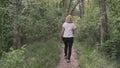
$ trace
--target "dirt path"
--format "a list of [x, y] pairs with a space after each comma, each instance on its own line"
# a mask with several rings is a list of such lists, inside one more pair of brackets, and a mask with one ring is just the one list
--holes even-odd
[[64, 46], [62, 46], [62, 53], [60, 57], [61, 57], [59, 64], [57, 67], [58, 68], [80, 68], [78, 63], [75, 51], [74, 47], [72, 50], [71, 61], [70, 63], [67, 63], [64, 57], [64, 51], [63, 50]]

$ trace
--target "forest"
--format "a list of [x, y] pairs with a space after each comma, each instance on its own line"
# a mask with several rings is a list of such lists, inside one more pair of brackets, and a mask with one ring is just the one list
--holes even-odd
[[73, 21], [76, 26], [74, 41], [74, 48], [76, 49], [77, 59], [80, 66], [80, 68], [120, 68], [120, 0], [0, 0], [0, 68], [56, 68], [60, 60], [61, 48], [62, 43], [60, 39], [60, 33], [62, 25], [65, 21], [65, 17], [69, 14], [73, 16]]

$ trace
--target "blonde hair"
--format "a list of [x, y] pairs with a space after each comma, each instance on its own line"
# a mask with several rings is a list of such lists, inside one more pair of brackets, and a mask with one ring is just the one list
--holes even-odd
[[72, 23], [73, 21], [72, 20], [72, 16], [70, 15], [68, 15], [65, 20], [65, 22]]

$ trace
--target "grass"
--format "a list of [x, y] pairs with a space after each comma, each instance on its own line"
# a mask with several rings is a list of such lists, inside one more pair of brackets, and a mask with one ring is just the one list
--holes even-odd
[[39, 43], [40, 42], [36, 42], [32, 44], [27, 47], [27, 53], [26, 51], [27, 58], [26, 56], [27, 61], [25, 65], [25, 68], [55, 68], [59, 60], [60, 50], [59, 45], [61, 44], [59, 43], [58, 42], [54, 40], [50, 40], [50, 41]]
[[75, 47], [76, 47], [77, 51], [77, 56], [78, 54], [79, 61], [81, 68], [118, 68], [116, 65], [116, 63], [114, 61], [110, 60], [104, 55], [99, 52], [97, 48], [91, 48], [87, 46], [89, 45], [85, 46], [87, 45], [82, 45], [81, 43], [77, 43]]
[[[23, 54], [22, 54], [21, 53], [21, 51], [19, 52], [19, 49], [18, 51], [14, 50], [13, 50], [12, 54], [10, 51], [8, 58], [5, 57], [7, 56], [2, 57], [2, 59], [0, 61], [0, 68], [56, 68], [57, 64], [58, 65], [60, 57], [58, 56], [62, 53], [60, 53], [61, 51], [59, 45], [60, 47], [60, 42], [59, 44], [58, 40], [50, 40], [46, 42], [34, 42], [31, 44], [29, 44], [25, 47], [24, 52], [24, 54], [23, 51], [22, 52]], [[22, 56], [22, 58], [18, 58], [16, 57], [20, 57], [21, 56], [19, 55], [23, 55]], [[9, 60], [9, 62], [7, 62], [5, 61]], [[17, 53], [20, 53], [20, 54], [19, 54]], [[12, 58], [13, 57], [15, 58]], [[16, 61], [15, 59], [16, 58]], [[18, 62], [19, 61], [21, 62]]]

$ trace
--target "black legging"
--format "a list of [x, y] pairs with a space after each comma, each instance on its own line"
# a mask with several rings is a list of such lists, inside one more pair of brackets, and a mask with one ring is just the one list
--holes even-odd
[[63, 36], [63, 41], [65, 46], [64, 51], [66, 57], [67, 55], [69, 60], [70, 60], [72, 49], [73, 41], [73, 37], [68, 38], [64, 38]]

